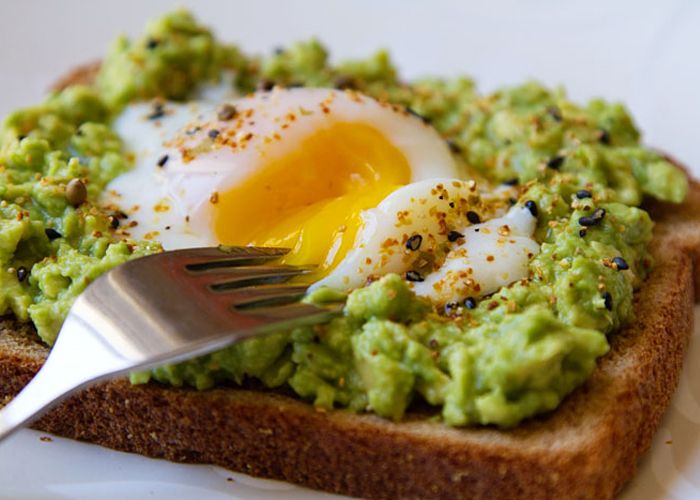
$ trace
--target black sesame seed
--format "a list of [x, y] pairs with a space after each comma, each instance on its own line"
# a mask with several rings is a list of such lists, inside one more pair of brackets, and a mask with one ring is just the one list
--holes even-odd
[[220, 109], [217, 116], [220, 121], [227, 121], [233, 119], [237, 115], [237, 111], [236, 107], [230, 104], [224, 104]]
[[262, 79], [258, 82], [257, 86], [257, 90], [262, 91], [269, 91], [273, 89], [275, 85], [275, 82], [271, 80], [267, 79]]
[[604, 208], [599, 208], [594, 211], [592, 215], [579, 218], [579, 225], [588, 227], [597, 225], [604, 217], [606, 212]]
[[45, 233], [48, 239], [51, 241], [62, 237], [61, 233], [60, 233], [56, 230], [52, 228], [45, 228]]
[[516, 177], [502, 182], [503, 185], [510, 186], [517, 186], [519, 182], [519, 179]]
[[592, 198], [592, 194], [591, 191], [587, 190], [580, 190], [575, 193], [575, 196], [579, 199], [581, 199]]
[[449, 207], [454, 209], [455, 207], [455, 203], [453, 202], [449, 202]]
[[406, 280], [412, 282], [423, 282], [424, 280], [423, 276], [419, 273], [415, 271], [407, 271], [405, 275]]
[[156, 39], [152, 38], [149, 38], [146, 44], [146, 48], [150, 50], [155, 49], [160, 43], [160, 41]]
[[586, 230], [587, 229], [583, 229], [579, 230], [579, 236], [581, 237], [585, 237], [587, 233]]
[[148, 120], [156, 120], [164, 117], [165, 115], [165, 111], [164, 107], [162, 103], [155, 103], [152, 112], [147, 117]]
[[612, 296], [609, 292], [605, 292], [602, 296], [604, 300], [604, 304], [606, 309], [610, 311], [612, 311], [613, 307], [613, 300]]
[[547, 112], [555, 121], [559, 122], [562, 120], [562, 116], [561, 111], [558, 106], [557, 106], [552, 105], [547, 108]]
[[415, 234], [408, 239], [406, 243], [406, 248], [412, 251], [417, 251], [420, 247], [422, 243], [422, 236], [419, 234]]
[[453, 139], [447, 139], [446, 141], [449, 148], [452, 153], [458, 154], [462, 152], [462, 147]]
[[475, 299], [471, 297], [469, 297], [464, 300], [464, 306], [468, 309], [473, 309], [477, 307], [477, 303]]
[[213, 129], [208, 131], [208, 137], [212, 139], [216, 139], [220, 134], [219, 130]]
[[20, 266], [22, 267], [17, 268], [16, 273], [17, 278], [19, 282], [23, 281], [27, 278], [28, 274], [28, 270], [24, 266]]
[[623, 257], [617, 256], [618, 257], [614, 257], [612, 261], [616, 266], [618, 270], [628, 270], [629, 266], [627, 262]]
[[459, 304], [455, 302], [449, 302], [445, 304], [444, 309], [446, 315], [454, 315], [457, 311]]
[[555, 169], [559, 169], [563, 163], [565, 159], [564, 156], [558, 155], [549, 159], [546, 164], [549, 168]]
[[161, 156], [157, 163], [157, 166], [160, 167], [164, 167], [167, 162], [169, 159], [169, 155], [165, 154], [166, 155]]
[[430, 124], [430, 119], [423, 115], [417, 112], [417, 111], [410, 107], [406, 107], [406, 111], [412, 115], [420, 119], [426, 124]]
[[479, 214], [473, 211], [467, 211], [466, 216], [468, 221], [473, 224], [477, 224], [481, 222], [481, 220]]
[[536, 203], [532, 200], [527, 200], [525, 203], [525, 208], [527, 208], [530, 212], [533, 217], [537, 217], [538, 215], [538, 207]]
[[449, 242], [454, 242], [461, 238], [465, 237], [464, 236], [463, 234], [453, 230], [454, 231], [449, 231], [447, 237]]
[[579, 219], [579, 224], [586, 227], [590, 227], [595, 225], [599, 222], [598, 221], [589, 216], [584, 216], [580, 218]]
[[337, 89], [342, 90], [351, 89], [355, 89], [358, 87], [358, 83], [353, 77], [345, 75], [339, 75], [334, 78], [333, 82], [333, 86]]
[[608, 145], [611, 143], [611, 139], [610, 134], [607, 130], [603, 129], [599, 129], [599, 141], [603, 144]]

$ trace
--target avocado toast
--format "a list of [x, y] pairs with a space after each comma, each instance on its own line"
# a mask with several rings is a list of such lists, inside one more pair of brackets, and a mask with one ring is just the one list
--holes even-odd
[[[119, 414], [121, 423], [130, 421], [130, 414], [146, 415], [164, 431], [166, 418], [153, 416], [143, 408], [161, 408], [162, 404], [151, 400], [131, 410], [128, 409], [153, 389], [165, 399], [178, 397], [163, 414], [181, 415], [180, 427], [163, 433], [149, 427], [150, 445], [163, 447], [158, 451], [150, 451], [146, 442], [130, 448], [146, 454], [217, 463], [262, 475], [272, 475], [326, 489], [367, 496], [427, 496], [430, 492], [470, 496], [517, 492], [526, 495], [575, 492], [561, 488], [579, 487], [591, 495], [613, 491], [624, 478], [624, 471], [634, 460], [667, 400], [661, 393], [673, 386], [670, 380], [647, 375], [635, 379], [633, 366], [646, 360], [653, 367], [663, 367], [663, 373], [672, 379], [688, 322], [690, 290], [686, 286], [690, 273], [687, 249], [693, 247], [695, 227], [692, 222], [668, 223], [672, 233], [684, 242], [680, 247], [670, 235], [658, 236], [667, 224], [657, 226], [652, 252], [658, 263], [636, 296], [636, 320], [626, 329], [611, 336], [611, 352], [600, 360], [600, 365], [586, 384], [565, 400], [562, 406], [550, 415], [523, 423], [511, 431], [496, 431], [490, 428], [459, 430], [446, 428], [433, 418], [434, 410], [413, 405], [403, 422], [392, 423], [371, 416], [319, 411], [287, 399], [283, 388], [271, 394], [250, 382], [262, 407], [250, 401], [247, 390], [218, 389], [201, 394], [149, 386], [128, 388], [135, 397], [116, 396], [126, 402], [121, 411], [115, 406], [81, 414]], [[254, 450], [231, 449], [246, 440], [235, 439], [246, 425], [229, 415], [244, 415], [252, 406], [260, 420], [273, 407], [282, 421], [255, 422], [255, 431], [270, 441], [269, 463], [255, 462], [268, 446], [260, 446], [262, 439], [246, 433]], [[219, 444], [239, 459], [207, 454], [217, 447], [195, 430], [201, 422], [203, 432], [211, 433], [211, 429], [231, 429], [232, 437]], [[654, 359], [644, 338], [656, 346], [658, 332], [655, 325], [676, 325], [660, 352], [666, 363]], [[589, 482], [571, 480], [582, 477], [582, 458], [618, 456], [620, 464], [616, 469], [608, 457], [604, 469], [591, 465]], [[288, 455], [299, 457], [301, 448], [311, 457], [279, 463], [286, 445], [293, 446]], [[206, 423], [198, 409], [211, 415], [226, 414], [227, 422]], [[692, 193], [683, 209], [661, 208], [657, 216], [672, 212], [678, 218], [692, 202]], [[618, 373], [620, 359], [626, 360], [629, 378]], [[635, 422], [633, 408], [643, 409], [644, 422]], [[129, 427], [125, 438], [135, 443], [139, 434]], [[641, 326], [657, 333], [648, 337], [634, 331]], [[76, 433], [88, 430], [91, 425], [81, 421]], [[411, 481], [398, 481], [398, 471], [404, 471]], [[654, 303], [655, 317], [644, 316], [653, 309], [644, 305]], [[589, 420], [591, 408], [599, 412], [597, 419]], [[493, 477], [502, 477], [502, 491], [494, 482]], [[637, 392], [643, 395], [638, 402], [628, 394]], [[292, 463], [297, 475], [279, 470], [289, 468]], [[609, 374], [600, 387], [600, 372]], [[624, 409], [618, 407], [627, 397], [631, 399]], [[621, 447], [616, 440], [626, 428]], [[215, 410], [218, 404], [232, 405], [225, 409]], [[124, 450], [125, 446], [112, 442], [107, 444]], [[625, 339], [636, 339], [632, 347], [626, 344]], [[112, 431], [93, 433], [112, 437]], [[92, 434], [89, 439], [105, 443]], [[299, 443], [299, 436], [305, 436], [306, 443]], [[180, 450], [165, 450], [171, 444]], [[456, 490], [444, 489], [451, 483]], [[692, 220], [692, 208], [686, 210]], [[329, 469], [325, 474], [315, 469]], [[289, 428], [294, 421], [299, 427]], [[617, 358], [619, 349], [625, 354]], [[338, 463], [338, 468], [326, 466]]]

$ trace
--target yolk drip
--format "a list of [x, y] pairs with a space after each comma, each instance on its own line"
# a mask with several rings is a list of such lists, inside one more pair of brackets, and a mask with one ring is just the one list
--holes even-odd
[[318, 271], [311, 276], [312, 280], [320, 279], [335, 267], [352, 247], [361, 223], [360, 212], [375, 206], [393, 190], [411, 181], [411, 169], [405, 156], [379, 131], [368, 125], [356, 123], [338, 123], [319, 131], [299, 143], [298, 147], [282, 157], [269, 162], [255, 174], [229, 191], [219, 194], [218, 202], [214, 206], [214, 230], [219, 243], [231, 245], [254, 245], [288, 247], [292, 249], [283, 261], [290, 264], [310, 264], [318, 266]]

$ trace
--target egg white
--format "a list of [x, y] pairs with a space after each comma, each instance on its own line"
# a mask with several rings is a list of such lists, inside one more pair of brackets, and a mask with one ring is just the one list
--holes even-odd
[[[154, 118], [154, 103], [130, 104], [116, 121], [115, 128], [134, 158], [134, 168], [110, 182], [102, 201], [127, 213], [125, 234], [136, 239], [156, 239], [166, 250], [220, 244], [214, 233], [212, 195], [233, 188], [274, 160], [286, 156], [308, 136], [336, 123], [359, 123], [371, 125], [404, 155], [410, 167], [411, 182], [388, 195], [379, 205], [361, 213], [362, 223], [352, 249], [327, 276], [311, 286], [349, 290], [362, 286], [369, 280], [387, 273], [410, 274], [413, 291], [438, 303], [456, 302], [465, 298], [486, 295], [527, 275], [528, 261], [540, 249], [532, 237], [536, 223], [535, 218], [521, 206], [506, 212], [498, 203], [482, 205], [481, 217], [487, 222], [470, 225], [464, 215], [476, 195], [497, 200], [506, 196], [497, 189], [479, 193], [474, 182], [459, 180], [464, 176], [443, 140], [430, 126], [404, 110], [355, 93], [324, 89], [277, 89], [241, 97], [222, 87], [208, 89], [199, 100], [186, 103], [160, 103], [161, 112]], [[209, 135], [213, 129], [234, 139], [237, 147], [217, 146]], [[225, 102], [235, 106], [238, 120], [219, 120], [217, 112]], [[413, 271], [425, 257], [438, 259], [438, 263], [421, 274]], [[420, 248], [408, 248], [407, 240], [419, 234]], [[461, 235], [456, 239], [447, 237], [450, 232]]]
[[[168, 249], [218, 244], [212, 229], [213, 207], [210, 199], [214, 193], [223, 192], [237, 185], [272, 161], [289, 153], [305, 138], [317, 131], [337, 123], [361, 123], [371, 125], [405, 156], [410, 166], [412, 182], [435, 177], [459, 177], [460, 170], [443, 139], [430, 127], [404, 109], [381, 103], [360, 94], [329, 89], [294, 88], [273, 90], [225, 101], [236, 107], [238, 117], [246, 117], [243, 126], [236, 129], [234, 138], [238, 138], [239, 148], [215, 147], [189, 158], [182, 151], [193, 150], [206, 141], [211, 129], [225, 135], [237, 120], [220, 121], [217, 116], [219, 106], [210, 101], [196, 101], [184, 104], [166, 103], [163, 107], [166, 115], [156, 121], [147, 118], [152, 112], [152, 104], [143, 103], [129, 106], [116, 121], [115, 128], [123, 139], [127, 149], [135, 155], [135, 167], [109, 184], [103, 201], [119, 207], [130, 216], [130, 235], [135, 238], [156, 238]], [[157, 164], [164, 158], [168, 158], [163, 166]]]
[[[488, 221], [471, 225], [465, 217], [470, 201], [478, 191], [475, 182], [456, 179], [428, 179], [401, 187], [389, 195], [375, 208], [362, 212], [363, 223], [352, 249], [341, 263], [327, 276], [314, 284], [312, 288], [324, 286], [340, 290], [354, 289], [379, 276], [389, 273], [404, 274], [414, 270], [426, 256], [438, 256], [445, 245], [451, 248], [438, 268], [426, 273], [413, 272], [411, 285], [417, 295], [428, 297], [438, 303], [458, 302], [468, 297], [477, 297], [489, 294], [508, 284], [527, 277], [529, 259], [539, 251], [539, 246], [532, 238], [536, 225], [536, 220], [527, 208], [513, 207], [507, 212], [494, 203], [489, 211], [479, 214]], [[421, 241], [417, 249], [406, 246], [409, 238], [419, 236]], [[452, 233], [462, 235], [451, 242], [448, 234]]]

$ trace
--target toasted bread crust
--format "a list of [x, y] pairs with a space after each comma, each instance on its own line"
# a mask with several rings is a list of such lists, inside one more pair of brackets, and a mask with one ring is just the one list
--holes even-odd
[[[611, 337], [611, 351], [601, 359], [591, 378], [549, 415], [529, 420], [509, 432], [490, 428], [450, 428], [418, 412], [410, 413], [403, 422], [393, 422], [371, 415], [357, 415], [345, 411], [317, 412], [312, 406], [284, 393], [228, 387], [202, 392], [150, 384], [135, 387], [123, 380], [106, 383], [80, 393], [34, 424], [36, 429], [117, 449], [179, 462], [210, 463], [258, 476], [281, 479], [314, 488], [361, 497], [384, 498], [408, 497], [491, 498], [611, 498], [635, 472], [637, 461], [646, 450], [676, 387], [693, 319], [695, 263], [700, 261], [700, 185], [693, 182], [688, 200], [680, 207], [658, 203], [648, 206], [657, 223], [651, 250], [658, 264], [635, 298], [636, 318], [632, 324]], [[40, 367], [47, 353], [30, 328], [5, 318], [0, 324], [0, 397], [8, 399], [22, 388]]]

